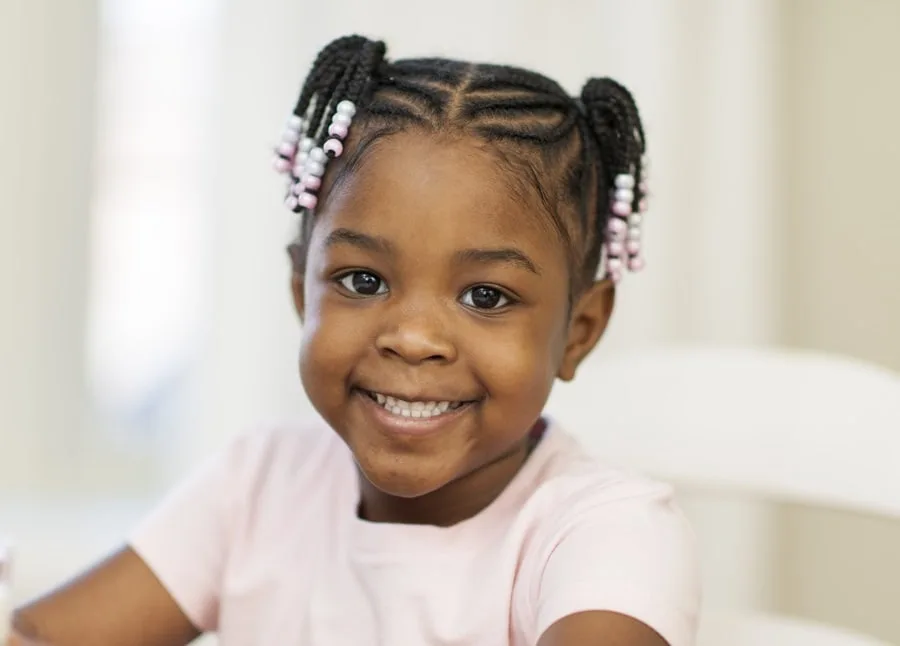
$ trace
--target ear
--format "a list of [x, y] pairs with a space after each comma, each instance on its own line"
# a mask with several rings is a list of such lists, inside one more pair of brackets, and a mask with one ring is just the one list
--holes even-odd
[[615, 298], [615, 286], [611, 280], [602, 280], [594, 283], [580, 296], [574, 305], [570, 320], [566, 345], [557, 375], [561, 380], [568, 381], [573, 379], [579, 365], [593, 349], [602, 336], [607, 327], [613, 310]]
[[302, 323], [304, 319], [305, 305], [304, 284], [305, 266], [305, 255], [299, 245], [295, 244], [291, 244], [288, 248], [288, 253], [291, 260], [291, 291], [296, 311]]
[[304, 291], [304, 276], [295, 271], [292, 271], [291, 276], [291, 288], [295, 309], [302, 323], [303, 322], [305, 310]]

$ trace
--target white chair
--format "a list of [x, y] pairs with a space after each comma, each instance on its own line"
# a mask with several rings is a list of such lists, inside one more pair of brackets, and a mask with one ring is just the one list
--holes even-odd
[[[651, 350], [592, 362], [573, 383], [556, 387], [547, 411], [573, 433], [582, 428], [584, 444], [607, 460], [692, 489], [749, 494], [767, 499], [876, 514], [900, 521], [900, 376], [857, 361], [808, 353], [773, 349], [677, 347]], [[794, 618], [746, 612], [734, 608], [734, 612], [705, 614], [699, 646], [885, 646], [872, 638]]]

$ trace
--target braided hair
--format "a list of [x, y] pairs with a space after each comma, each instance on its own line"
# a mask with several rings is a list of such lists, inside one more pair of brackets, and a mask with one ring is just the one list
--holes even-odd
[[[634, 99], [626, 88], [609, 78], [590, 78], [577, 99], [569, 96], [560, 85], [541, 74], [509, 66], [477, 64], [439, 58], [427, 58], [387, 61], [385, 43], [354, 35], [335, 39], [319, 53], [303, 86], [293, 112], [296, 121], [302, 120], [312, 145], [321, 147], [328, 137], [328, 125], [341, 101], [350, 101], [359, 109], [352, 126], [355, 145], [335, 172], [337, 176], [351, 172], [368, 146], [376, 139], [411, 127], [434, 133], [460, 133], [482, 138], [508, 169], [508, 176], [518, 195], [539, 205], [568, 249], [575, 292], [594, 281], [602, 254], [612, 195], [616, 193], [618, 176], [631, 175], [634, 186], [626, 192], [636, 211], [645, 196], [643, 159], [646, 139]], [[293, 204], [294, 211], [303, 214], [299, 238], [290, 251], [295, 264], [302, 265], [313, 222], [311, 210]]]

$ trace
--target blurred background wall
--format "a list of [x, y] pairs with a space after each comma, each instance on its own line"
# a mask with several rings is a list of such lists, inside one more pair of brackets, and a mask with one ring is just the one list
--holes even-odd
[[[43, 509], [47, 537], [33, 539], [32, 551], [60, 543], [51, 527], [70, 524], [69, 542], [93, 537], [86, 514], [114, 533], [201, 458], [245, 426], [273, 417], [311, 413], [294, 372], [299, 330], [288, 299], [285, 246], [294, 224], [280, 206], [280, 181], [269, 170], [269, 151], [316, 49], [336, 35], [355, 31], [387, 39], [393, 56], [441, 54], [533, 66], [557, 78], [574, 94], [588, 75], [611, 75], [631, 86], [643, 110], [650, 143], [654, 200], [648, 236], [649, 271], [623, 288], [613, 329], [592, 360], [643, 345], [674, 342], [781, 344], [842, 352], [900, 370], [900, 221], [893, 175], [900, 166], [899, 4], [894, 0], [655, 0], [495, 0], [429, 4], [400, 1], [319, 3], [297, 0], [84, 0], [64, 4], [41, 0], [3, 0], [0, 9], [0, 416], [0, 533]], [[847, 623], [900, 643], [900, 618], [890, 611], [900, 578], [900, 533], [866, 518], [774, 507], [755, 501], [701, 497], [686, 493], [709, 541], [708, 575], [715, 589], [760, 606], [845, 618]], [[770, 559], [742, 559], [751, 550]]]

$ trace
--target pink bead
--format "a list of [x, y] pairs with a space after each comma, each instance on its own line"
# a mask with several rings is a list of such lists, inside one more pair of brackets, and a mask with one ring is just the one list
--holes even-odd
[[285, 205], [288, 209], [293, 211], [297, 208], [298, 202], [297, 198], [293, 196], [290, 196], [285, 199]]
[[646, 194], [649, 193], [649, 187], [647, 182], [646, 181], [642, 181], [639, 186], [639, 189], [642, 194]]
[[621, 242], [617, 241], [612, 241], [607, 244], [607, 253], [611, 256], [621, 256], [624, 251], [624, 246]]
[[622, 275], [621, 271], [609, 271], [607, 276], [609, 280], [611, 280], [614, 284], [618, 284], [622, 279]]
[[608, 232], [615, 237], [619, 237], [627, 231], [627, 226], [626, 222], [618, 218], [610, 218], [610, 219], [607, 225]]
[[629, 240], [626, 244], [626, 249], [630, 255], [634, 255], [639, 253], [641, 248], [641, 243], [637, 240]]
[[332, 123], [329, 127], [328, 131], [329, 135], [342, 139], [346, 138], [348, 132], [348, 128], [342, 124], [338, 123]]
[[642, 256], [636, 256], [628, 260], [628, 267], [630, 271], [634, 272], [638, 272], [645, 268], [645, 262]]
[[609, 258], [606, 263], [608, 271], [613, 272], [620, 271], [623, 267], [622, 261], [618, 258]]
[[639, 209], [638, 209], [640, 213], [645, 213], [648, 209], [648, 202], [646, 198], [640, 200], [639, 205]]
[[624, 216], [630, 215], [632, 213], [632, 209], [631, 205], [627, 202], [621, 201], [615, 201], [612, 206], [612, 212], [617, 215]]
[[275, 170], [279, 173], [286, 173], [290, 171], [291, 167], [290, 161], [281, 157], [276, 157], [273, 161], [273, 166]]
[[315, 208], [317, 204], [317, 197], [309, 193], [303, 193], [299, 198], [299, 205], [307, 209], [311, 210]]
[[308, 189], [315, 191], [320, 188], [322, 183], [321, 178], [311, 175], [305, 175], [302, 180], [302, 185]]
[[292, 158], [296, 153], [297, 149], [296, 145], [289, 142], [281, 142], [279, 145], [277, 150], [279, 154], [285, 157]]
[[324, 153], [332, 153], [335, 158], [340, 157], [343, 151], [343, 146], [341, 142], [337, 139], [328, 139], [323, 146]]
[[305, 192], [306, 188], [301, 180], [292, 185], [292, 191], [296, 196], [300, 196]]

